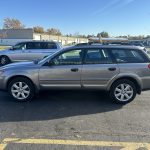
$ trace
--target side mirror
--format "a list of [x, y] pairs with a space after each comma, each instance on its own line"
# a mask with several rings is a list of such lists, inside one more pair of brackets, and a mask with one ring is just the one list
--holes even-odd
[[23, 47], [20, 49], [24, 51], [25, 49], [25, 47]]
[[33, 61], [35, 63], [33, 64], [38, 64], [38, 63], [40, 60], [41, 59], [37, 59]]
[[55, 65], [54, 64], [54, 63], [51, 59], [49, 62], [48, 60], [48, 65], [51, 66]]
[[54, 63], [51, 59], [50, 61], [48, 61], [43, 65], [45, 66], [49, 66], [50, 67], [54, 65]]
[[8, 50], [14, 50], [14, 47], [12, 47]]

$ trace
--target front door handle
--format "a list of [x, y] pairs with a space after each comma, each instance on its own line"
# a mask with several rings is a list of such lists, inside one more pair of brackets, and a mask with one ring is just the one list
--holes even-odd
[[71, 71], [74, 72], [78, 72], [79, 69], [77, 68], [72, 68]]
[[114, 71], [118, 68], [113, 67], [112, 68], [108, 68], [109, 71]]

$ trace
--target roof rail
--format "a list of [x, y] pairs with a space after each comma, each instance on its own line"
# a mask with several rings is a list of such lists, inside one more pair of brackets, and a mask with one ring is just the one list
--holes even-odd
[[129, 43], [103, 43], [93, 42], [90, 42], [86, 43], [81, 43], [74, 45], [77, 46], [82, 46], [95, 45], [124, 45], [131, 46], [131, 44]]

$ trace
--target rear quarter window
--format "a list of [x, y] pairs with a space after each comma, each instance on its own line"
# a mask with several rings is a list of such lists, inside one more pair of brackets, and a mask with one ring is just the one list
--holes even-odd
[[145, 53], [139, 50], [135, 50], [121, 49], [114, 49], [113, 48], [112, 53], [118, 64], [119, 63], [145, 63], [149, 62], [149, 60]]

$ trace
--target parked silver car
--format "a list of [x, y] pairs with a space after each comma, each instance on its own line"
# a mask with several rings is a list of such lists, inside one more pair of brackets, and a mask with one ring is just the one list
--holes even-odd
[[150, 59], [144, 51], [138, 47], [132, 46], [105, 46], [101, 45], [97, 46], [88, 45], [86, 46], [76, 46], [64, 49], [44, 59], [39, 62], [28, 62], [16, 63], [10, 64], [0, 68], [0, 89], [7, 91], [12, 95], [12, 97], [19, 101], [27, 101], [32, 99], [40, 90], [49, 89], [87, 89], [104, 90], [108, 92], [112, 100], [119, 103], [124, 104], [130, 102], [135, 98], [136, 94], [140, 94], [144, 90], [150, 90]]
[[0, 52], [0, 66], [8, 64], [12, 62], [23, 61], [27, 61], [39, 59], [42, 59], [47, 56], [61, 49], [62, 48], [60, 44], [56, 42], [37, 41], [29, 41], [25, 42], [22, 42], [18, 43], [14, 46], [9, 49], [1, 51]]

